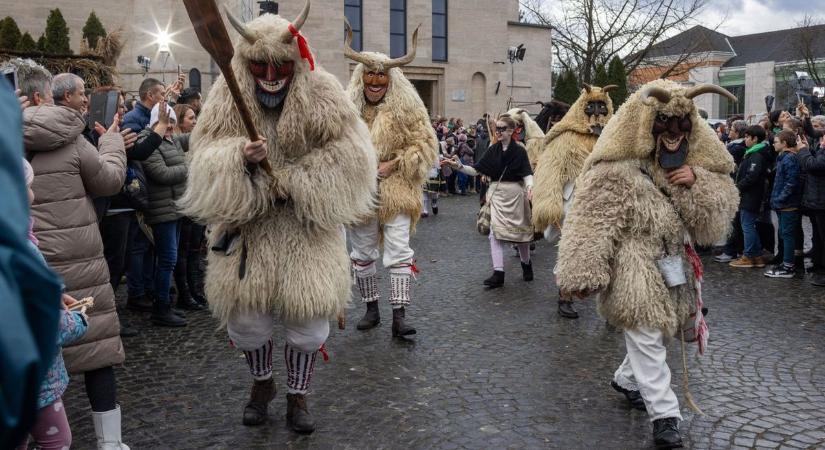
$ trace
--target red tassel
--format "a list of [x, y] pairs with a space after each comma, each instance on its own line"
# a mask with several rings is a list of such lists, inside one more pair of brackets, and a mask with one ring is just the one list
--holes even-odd
[[328, 362], [329, 360], [329, 356], [324, 343], [319, 349], [319, 351], [322, 355], [324, 362]]
[[289, 24], [288, 28], [292, 35], [296, 38], [301, 57], [307, 60], [310, 66], [311, 71], [314, 71], [315, 66], [314, 59], [306, 39], [292, 24]]

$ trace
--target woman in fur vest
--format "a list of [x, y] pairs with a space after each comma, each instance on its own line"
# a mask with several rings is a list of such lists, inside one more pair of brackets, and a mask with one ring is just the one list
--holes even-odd
[[701, 293], [697, 278], [701, 272], [701, 263], [691, 245], [711, 245], [726, 236], [738, 204], [738, 194], [730, 175], [734, 167], [732, 158], [710, 127], [699, 116], [692, 99], [700, 94], [713, 93], [736, 99], [719, 86], [704, 85], [688, 88], [667, 80], [655, 80], [633, 94], [606, 126], [576, 183], [576, 195], [563, 226], [558, 258], [557, 283], [563, 295], [582, 298], [597, 292], [599, 312], [614, 326], [624, 330], [627, 353], [612, 382], [613, 388], [625, 395], [632, 405], [647, 412], [652, 423], [656, 448], [676, 448], [682, 445], [677, 423], [681, 418], [679, 403], [670, 385], [670, 371], [666, 362], [666, 345], [670, 338], [681, 331], [683, 322], [692, 312], [696, 313], [696, 338], [702, 347], [707, 339], [706, 327], [700, 313]]
[[530, 202], [532, 198], [533, 177], [529, 157], [524, 146], [512, 139], [517, 124], [510, 116], [504, 115], [496, 121], [495, 134], [497, 142], [490, 147], [479, 162], [471, 166], [462, 164], [457, 158], [443, 161], [460, 172], [472, 176], [484, 175], [492, 181], [487, 192], [486, 202], [490, 202], [491, 214], [491, 230], [489, 236], [493, 268], [493, 275], [484, 281], [484, 285], [490, 288], [498, 288], [504, 285], [504, 248], [505, 242], [517, 244], [521, 263], [524, 281], [532, 281], [533, 273], [529, 246], [533, 238]]

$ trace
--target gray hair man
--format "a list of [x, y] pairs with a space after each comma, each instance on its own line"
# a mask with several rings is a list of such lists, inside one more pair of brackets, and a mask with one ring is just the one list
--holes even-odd
[[51, 83], [52, 81], [52, 75], [47, 69], [30, 59], [15, 58], [6, 62], [1, 68], [4, 69], [11, 67], [16, 68], [20, 92], [20, 95], [27, 97], [31, 106], [38, 106], [42, 104], [52, 104], [53, 100]]
[[55, 104], [68, 107], [80, 112], [84, 114], [88, 106], [88, 99], [85, 93], [85, 84], [82, 78], [71, 73], [62, 73], [55, 76], [52, 81], [52, 92]]

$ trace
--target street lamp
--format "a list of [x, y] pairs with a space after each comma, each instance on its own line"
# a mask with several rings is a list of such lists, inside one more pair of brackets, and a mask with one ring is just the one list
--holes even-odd
[[508, 101], [508, 110], [509, 110], [513, 101], [514, 87], [514, 66], [515, 62], [519, 62], [523, 61], [526, 52], [526, 48], [523, 43], [515, 47], [510, 47], [508, 50], [508, 60], [511, 66], [511, 80], [510, 97]]

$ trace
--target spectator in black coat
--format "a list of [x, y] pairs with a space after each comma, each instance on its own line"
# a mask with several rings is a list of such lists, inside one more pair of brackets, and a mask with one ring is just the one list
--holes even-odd
[[765, 173], [766, 169], [765, 154], [766, 144], [764, 143], [766, 136], [765, 130], [758, 126], [751, 126], [745, 132], [745, 143], [748, 147], [737, 171], [735, 179], [736, 185], [740, 193], [740, 204], [739, 211], [744, 239], [744, 253], [742, 257], [730, 262], [731, 267], [743, 268], [762, 267], [766, 265], [764, 260], [761, 241], [756, 229], [756, 224], [763, 207], [765, 191]]
[[810, 148], [802, 149], [799, 154], [801, 167], [806, 176], [806, 181], [803, 192], [803, 207], [807, 210], [813, 226], [813, 248], [812, 257], [814, 266], [813, 270], [814, 274], [810, 282], [817, 286], [825, 286], [825, 136], [820, 136], [819, 141]]

